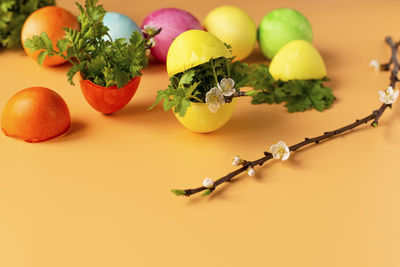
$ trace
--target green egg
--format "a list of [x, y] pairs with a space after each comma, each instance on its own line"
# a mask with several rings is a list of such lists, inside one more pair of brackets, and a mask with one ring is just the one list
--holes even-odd
[[260, 47], [263, 53], [267, 58], [272, 59], [283, 46], [293, 40], [304, 40], [311, 43], [313, 38], [312, 28], [306, 17], [299, 12], [295, 10], [287, 8], [280, 9], [277, 9], [267, 14], [261, 21], [258, 31], [258, 36]]

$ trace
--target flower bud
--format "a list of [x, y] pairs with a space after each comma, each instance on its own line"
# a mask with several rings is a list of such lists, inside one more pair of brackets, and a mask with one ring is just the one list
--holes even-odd
[[214, 185], [214, 180], [211, 178], [205, 178], [203, 181], [203, 186], [207, 188], [212, 188]]

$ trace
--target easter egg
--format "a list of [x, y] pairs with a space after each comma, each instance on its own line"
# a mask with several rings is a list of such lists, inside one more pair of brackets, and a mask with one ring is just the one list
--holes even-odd
[[[25, 51], [28, 55], [36, 60], [41, 51], [42, 50], [38, 50], [31, 53], [29, 49], [24, 46], [24, 42], [28, 39], [31, 39], [35, 35], [39, 35], [44, 32], [46, 33], [51, 40], [56, 50], [56, 45], [57, 41], [62, 38], [65, 34], [64, 28], [79, 29], [79, 24], [76, 18], [68, 11], [62, 8], [55, 6], [49, 6], [39, 9], [31, 14], [27, 19], [24, 24], [21, 33], [21, 40]], [[55, 56], [49, 57], [47, 56], [44, 61], [42, 65], [49, 66], [53, 66], [61, 64], [67, 61], [59, 56]]]
[[202, 29], [200, 22], [191, 14], [183, 10], [174, 8], [164, 8], [155, 11], [148, 15], [144, 20], [142, 24], [142, 28], [147, 25], [157, 29], [162, 28], [161, 32], [154, 38], [155, 42], [155, 46], [151, 48], [151, 54], [158, 60], [162, 62], [166, 62], [168, 50], [170, 46], [174, 39], [182, 33], [189, 30], [196, 29]]
[[294, 40], [282, 47], [272, 60], [270, 66], [270, 72], [273, 78], [276, 80], [288, 81], [297, 79], [298, 80], [321, 79], [327, 76], [326, 68], [323, 60], [321, 56], [311, 43], [303, 40]]
[[222, 41], [210, 33], [200, 30], [191, 30], [183, 33], [174, 40], [169, 49], [167, 59], [167, 72], [170, 77], [178, 73], [183, 72], [188, 69], [207, 62], [212, 58], [216, 58], [223, 57], [230, 58], [231, 54], [229, 50]]
[[[230, 51], [220, 39], [208, 32], [200, 30], [189, 30], [178, 36], [172, 43], [168, 52], [167, 61], [167, 72], [170, 77], [176, 74], [210, 61], [210, 59], [214, 59], [222, 57], [228, 58], [232, 57]], [[211, 112], [207, 104], [191, 102], [184, 116], [180, 116], [178, 113], [174, 113], [179, 122], [185, 127], [193, 132], [206, 133], [214, 131], [226, 124], [234, 112], [237, 99], [233, 99], [231, 103], [226, 103], [220, 107], [216, 113]]]
[[216, 113], [212, 113], [208, 108], [207, 104], [203, 103], [191, 103], [191, 106], [187, 110], [185, 116], [181, 117], [178, 113], [174, 113], [178, 121], [185, 127], [190, 130], [194, 132], [203, 133], [207, 133], [212, 132], [217, 130], [227, 123], [233, 114], [236, 104], [236, 98], [234, 98], [231, 103], [226, 103], [220, 107]]
[[290, 41], [297, 40], [304, 40], [312, 43], [313, 36], [312, 29], [310, 24], [306, 17], [296, 10], [285, 8], [281, 9], [277, 9], [267, 14], [262, 20], [259, 27], [259, 42], [261, 50], [266, 57], [272, 59], [281, 48]]
[[67, 105], [60, 95], [54, 91], [43, 87], [31, 87], [23, 90], [14, 95], [6, 104], [2, 112], [1, 119], [1, 127], [4, 133], [8, 136], [17, 137], [29, 142], [41, 142], [56, 137], [65, 133], [70, 128], [71, 122], [70, 112]]
[[254, 48], [257, 40], [257, 30], [256, 25], [251, 17], [243, 10], [234, 6], [222, 6], [212, 10], [206, 17], [204, 24], [205, 29], [216, 36], [222, 41], [232, 46], [232, 55], [236, 57], [239, 61], [250, 55]]
[[[133, 32], [136, 31], [141, 32], [139, 27], [138, 26], [133, 20], [126, 16], [122, 14], [114, 12], [107, 12], [104, 17], [103, 20], [103, 24], [109, 28], [108, 34], [109, 34], [113, 41], [119, 38], [124, 38], [128, 41]], [[103, 37], [107, 40], [110, 38], [107, 36]]]

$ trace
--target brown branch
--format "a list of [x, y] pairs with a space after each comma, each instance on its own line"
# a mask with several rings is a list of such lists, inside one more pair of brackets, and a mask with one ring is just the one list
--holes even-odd
[[229, 96], [224, 96], [225, 102], [225, 103], [229, 103], [232, 102], [233, 98], [239, 97], [243, 97], [247, 96], [246, 93], [247, 92], [239, 91], [237, 93], [236, 91], [233, 95]]
[[[374, 111], [369, 115], [361, 119], [357, 119], [356, 121], [345, 126], [332, 131], [326, 132], [319, 136], [311, 138], [306, 138], [302, 141], [289, 147], [290, 151], [293, 152], [301, 148], [311, 144], [317, 144], [334, 136], [347, 132], [372, 120], [371, 126], [377, 127], [380, 118], [387, 108], [392, 106], [387, 104], [382, 104], [380, 108]], [[249, 167], [262, 166], [267, 161], [273, 158], [272, 153], [265, 151], [263, 157], [253, 161], [245, 161], [242, 163], [242, 167], [222, 177], [215, 181], [212, 188], [200, 187], [192, 189], [178, 190], [171, 190], [177, 195], [182, 195], [189, 196], [204, 191], [208, 192], [206, 194], [210, 193], [216, 189], [220, 185], [231, 180], [233, 178], [244, 172], [246, 172]], [[394, 43], [391, 37], [386, 37], [386, 43], [391, 47], [392, 53], [389, 63], [383, 64], [381, 70], [390, 70], [390, 66], [392, 65], [390, 80], [390, 86], [394, 89], [398, 81], [399, 63], [397, 57], [397, 52], [400, 42]], [[227, 98], [231, 100], [234, 97], [239, 97], [241, 92], [237, 92], [237, 94]]]

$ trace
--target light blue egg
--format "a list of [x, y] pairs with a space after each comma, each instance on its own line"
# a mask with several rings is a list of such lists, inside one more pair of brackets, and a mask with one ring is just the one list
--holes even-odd
[[[128, 17], [122, 14], [114, 12], [107, 12], [103, 19], [103, 24], [109, 28], [109, 32], [108, 32], [114, 42], [115, 39], [122, 38], [126, 38], [128, 42], [132, 32], [137, 31], [141, 34], [141, 31], [137, 24], [131, 19]], [[105, 40], [109, 40], [108, 36], [103, 37]]]

